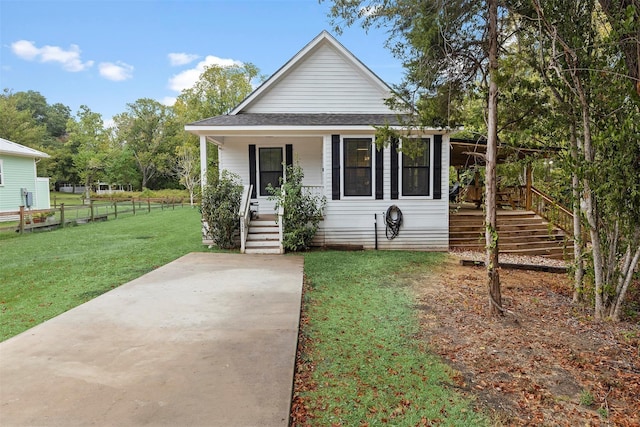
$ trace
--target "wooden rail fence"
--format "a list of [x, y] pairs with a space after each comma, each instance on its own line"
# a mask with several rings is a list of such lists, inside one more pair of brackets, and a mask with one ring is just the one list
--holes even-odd
[[109, 219], [110, 217], [115, 219], [120, 216], [133, 215], [141, 213], [149, 213], [154, 210], [173, 209], [186, 206], [184, 198], [141, 198], [137, 199], [87, 199], [83, 205], [73, 205], [67, 206], [63, 203], [52, 209], [31, 210], [21, 206], [19, 211], [0, 212], [0, 231], [15, 231], [21, 234], [31, 231], [64, 227], [71, 224], [81, 224]]

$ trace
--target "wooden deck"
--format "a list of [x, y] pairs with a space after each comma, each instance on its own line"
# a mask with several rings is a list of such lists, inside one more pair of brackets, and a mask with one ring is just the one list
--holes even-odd
[[[573, 248], [573, 243], [563, 230], [554, 226], [532, 211], [503, 208], [497, 210], [497, 229], [499, 237], [499, 252], [520, 255], [532, 255], [560, 259], [571, 256]], [[471, 204], [451, 205], [449, 221], [449, 249], [454, 250], [468, 250], [483, 251], [485, 247], [484, 230], [484, 211]]]

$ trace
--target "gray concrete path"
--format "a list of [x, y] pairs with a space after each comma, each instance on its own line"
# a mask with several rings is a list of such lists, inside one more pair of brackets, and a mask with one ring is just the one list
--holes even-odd
[[288, 425], [303, 278], [303, 258], [292, 256], [259, 256], [228, 254], [192, 253], [0, 344], [0, 426], [284, 426]]

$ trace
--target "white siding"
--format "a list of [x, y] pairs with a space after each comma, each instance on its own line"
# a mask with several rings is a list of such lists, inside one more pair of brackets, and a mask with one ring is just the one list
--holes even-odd
[[[219, 170], [227, 170], [237, 173], [241, 178], [244, 185], [248, 185], [250, 181], [249, 172], [249, 161], [248, 148], [251, 143], [256, 145], [257, 157], [261, 147], [282, 147], [284, 159], [286, 144], [292, 144], [294, 165], [297, 161], [303, 169], [305, 175], [303, 181], [303, 185], [314, 186], [322, 185], [322, 137], [279, 137], [263, 138], [241, 137], [231, 138], [225, 139], [225, 144], [219, 147]], [[260, 196], [258, 190], [256, 199], [259, 203], [260, 213], [270, 214], [274, 212], [274, 202], [269, 200], [266, 196]], [[259, 181], [259, 170], [256, 166], [258, 178]]]
[[26, 188], [28, 192], [33, 192], [35, 199], [36, 185], [36, 166], [33, 158], [10, 156], [3, 155], [0, 158], [3, 162], [3, 177], [4, 181], [2, 186], [0, 186], [0, 211], [17, 211], [21, 205], [25, 205], [22, 196], [21, 189]]
[[384, 103], [384, 99], [390, 96], [388, 92], [381, 90], [381, 86], [366, 75], [329, 43], [322, 43], [303, 61], [297, 64], [280, 80], [276, 82], [244, 111], [251, 113], [390, 113], [389, 109]]
[[[341, 196], [341, 200], [331, 200], [331, 137], [326, 135], [324, 146], [325, 194], [327, 198], [327, 206], [325, 210], [325, 217], [316, 240], [317, 244], [332, 245], [360, 245], [367, 249], [374, 249], [376, 240], [375, 225], [377, 221], [377, 237], [379, 249], [404, 249], [446, 251], [448, 247], [448, 149], [448, 139], [443, 137], [442, 152], [442, 199], [413, 198], [392, 200], [390, 196], [390, 150], [386, 148], [384, 154], [384, 199], [378, 200], [371, 198], [366, 200]], [[394, 240], [388, 240], [385, 235], [385, 215], [388, 208], [395, 204], [403, 213], [403, 222], [399, 234]]]

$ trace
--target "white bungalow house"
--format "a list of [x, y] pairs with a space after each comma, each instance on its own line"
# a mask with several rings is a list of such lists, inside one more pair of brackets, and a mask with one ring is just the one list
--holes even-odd
[[[402, 130], [399, 113], [390, 109], [384, 101], [392, 95], [391, 88], [327, 32], [323, 31], [242, 102], [226, 115], [209, 118], [186, 125], [185, 130], [200, 136], [200, 147], [203, 184], [206, 176], [206, 152], [212, 147], [219, 152], [219, 170], [228, 170], [239, 174], [246, 188], [252, 187], [252, 192], [246, 196], [259, 210], [260, 218], [274, 213], [274, 203], [268, 200], [267, 183], [277, 184], [284, 173], [282, 164], [299, 163], [304, 171], [304, 185], [328, 199], [315, 243], [327, 246], [353, 246], [368, 249], [406, 249], [444, 251], [448, 250], [448, 223], [449, 133], [442, 129], [422, 129], [412, 137], [421, 138], [426, 145], [425, 155], [412, 160], [397, 150], [403, 141], [394, 141], [379, 152], [374, 142], [376, 127], [385, 125]], [[269, 237], [245, 230], [240, 233], [248, 236], [248, 241], [242, 247], [243, 251], [268, 252]], [[402, 213], [402, 223], [396, 238], [386, 238], [385, 215], [393, 205]], [[398, 210], [392, 209], [392, 219], [398, 219]]]
[[[5, 139], [0, 138], [0, 212], [17, 212], [23, 206], [33, 209], [50, 209], [49, 184], [49, 178], [37, 177], [36, 165], [40, 158], [49, 158], [48, 154]], [[6, 220], [16, 219], [8, 216], [1, 216]]]

